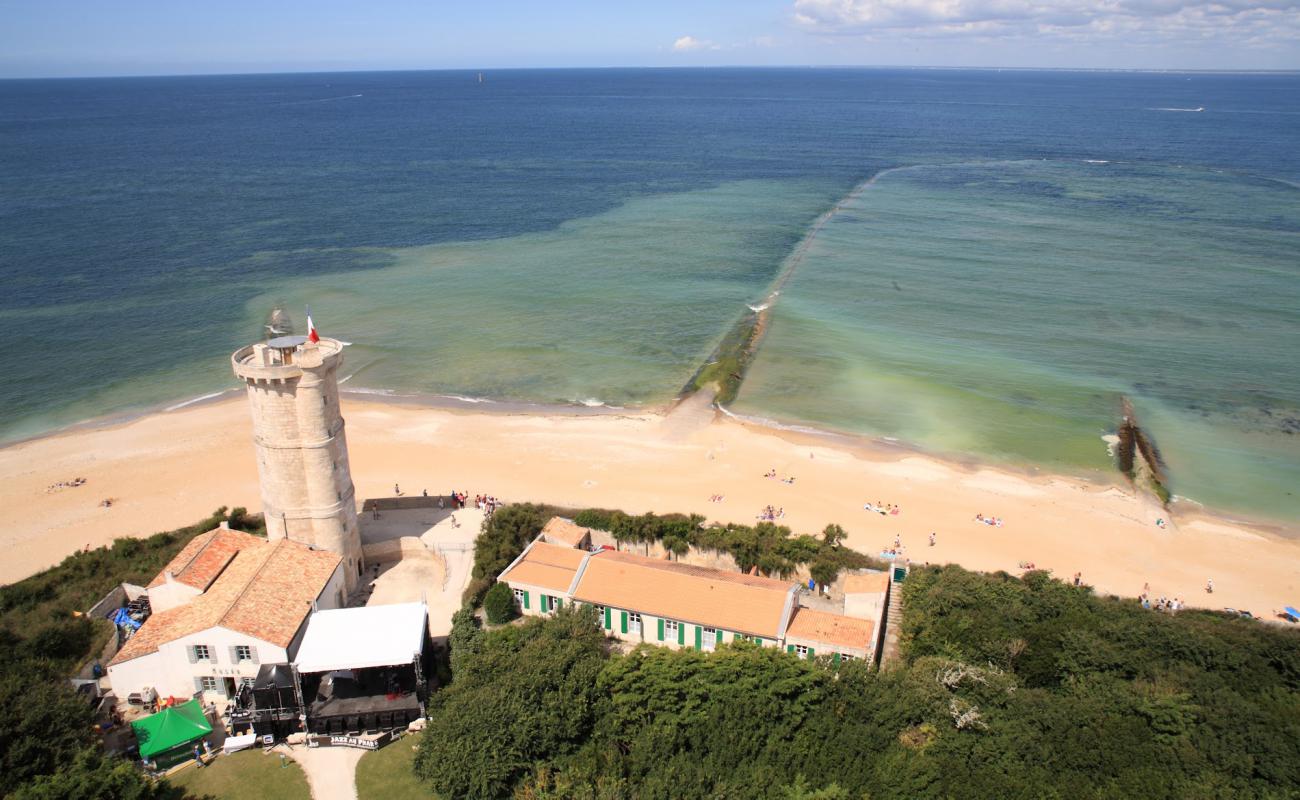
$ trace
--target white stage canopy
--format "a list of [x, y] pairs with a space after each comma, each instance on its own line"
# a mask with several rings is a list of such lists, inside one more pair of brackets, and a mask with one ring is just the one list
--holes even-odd
[[427, 608], [423, 602], [397, 604], [321, 611], [312, 614], [295, 662], [299, 673], [313, 673], [409, 664], [421, 654], [427, 629]]

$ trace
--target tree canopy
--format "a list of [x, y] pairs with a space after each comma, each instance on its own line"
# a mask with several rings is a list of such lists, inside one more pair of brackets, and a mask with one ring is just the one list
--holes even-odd
[[901, 658], [882, 671], [860, 662], [810, 661], [744, 642], [724, 645], [713, 653], [642, 646], [624, 655], [610, 650], [589, 609], [580, 608], [486, 632], [461, 615], [452, 637], [454, 681], [433, 698], [416, 770], [442, 796], [511, 797], [539, 800], [702, 797], [816, 800], [908, 798], [1275, 798], [1300, 796], [1300, 632], [1209, 612], [1160, 614], [1034, 573], [1021, 578], [934, 567], [913, 570], [903, 585], [905, 608]]

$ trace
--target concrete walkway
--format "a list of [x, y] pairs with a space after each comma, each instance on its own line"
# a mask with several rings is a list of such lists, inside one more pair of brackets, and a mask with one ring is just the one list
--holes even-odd
[[429, 592], [426, 598], [428, 604], [430, 634], [435, 637], [445, 636], [450, 633], [452, 616], [461, 606], [461, 596], [470, 581], [473, 564], [473, 544], [480, 531], [484, 516], [482, 511], [471, 508], [456, 510], [454, 524], [450, 518], [435, 525], [419, 538], [431, 550], [441, 556], [445, 569], [442, 585]]
[[304, 744], [286, 750], [288, 755], [301, 765], [307, 778], [313, 800], [357, 800], [355, 781], [355, 771], [360, 758], [368, 751], [347, 747], [328, 747], [308, 748]]

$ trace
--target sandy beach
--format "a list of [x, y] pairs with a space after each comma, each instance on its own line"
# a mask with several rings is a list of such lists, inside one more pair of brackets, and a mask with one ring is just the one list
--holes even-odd
[[[510, 501], [540, 501], [579, 507], [601, 506], [635, 512], [698, 512], [710, 520], [752, 523], [766, 505], [785, 510], [782, 522], [798, 533], [815, 533], [833, 521], [850, 532], [849, 545], [874, 555], [900, 539], [913, 562], [955, 562], [974, 569], [1015, 571], [1028, 560], [1066, 580], [1077, 572], [1100, 592], [1136, 597], [1147, 583], [1153, 596], [1182, 597], [1189, 605], [1246, 609], [1262, 616], [1300, 600], [1300, 539], [1209, 517], [1179, 516], [1163, 530], [1154, 522], [1168, 513], [1120, 486], [1106, 487], [1073, 478], [1027, 476], [990, 468], [963, 467], [923, 455], [879, 452], [804, 435], [775, 431], [718, 415], [700, 399], [667, 414], [587, 415], [500, 413], [424, 408], [352, 397], [343, 400], [357, 498], [391, 496], [397, 483], [405, 493], [461, 491], [492, 494]], [[219, 506], [260, 508], [248, 410], [241, 394], [225, 399], [104, 427], [82, 428], [0, 449], [0, 583], [19, 580], [86, 546], [97, 547], [123, 536], [145, 536], [195, 522]], [[901, 506], [901, 514], [884, 516], [863, 509], [876, 501]], [[1002, 528], [975, 522], [976, 513], [1002, 518]], [[47, 492], [49, 486], [80, 477], [86, 484]], [[1216, 592], [1203, 591], [1212, 576]]]

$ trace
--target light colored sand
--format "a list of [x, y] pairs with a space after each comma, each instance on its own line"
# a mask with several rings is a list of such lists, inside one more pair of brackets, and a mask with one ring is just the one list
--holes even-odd
[[[1066, 578], [1078, 571], [1101, 591], [1133, 596], [1149, 581], [1153, 593], [1182, 597], [1192, 604], [1244, 608], [1260, 614], [1300, 601], [1300, 542], [1216, 520], [1184, 518], [1165, 531], [1152, 524], [1164, 511], [1119, 489], [1093, 486], [1073, 478], [1032, 477], [984, 468], [973, 470], [914, 454], [883, 455], [710, 417], [692, 406], [682, 420], [647, 414], [597, 417], [483, 414], [366, 402], [348, 396], [343, 400], [357, 497], [387, 496], [396, 481], [407, 493], [487, 492], [511, 501], [532, 500], [579, 506], [702, 513], [710, 520], [752, 523], [765, 504], [785, 508], [785, 521], [797, 532], [816, 532], [833, 521], [850, 531], [850, 544], [866, 552], [880, 551], [900, 536], [914, 561], [957, 562], [975, 569], [1015, 571], [1020, 560], [1029, 560]], [[7, 556], [0, 563], [0, 581], [12, 581], [56, 562], [75, 549], [189, 524], [221, 505], [259, 508], [249, 417], [241, 397], [100, 429], [83, 430], [0, 449], [0, 540]], [[902, 515], [885, 517], [863, 511], [864, 501], [900, 504]], [[46, 494], [46, 485], [82, 476], [86, 486]], [[976, 512], [1003, 517], [1006, 526], [996, 529], [972, 521]], [[770, 468], [797, 479], [794, 486], [761, 477]], [[1218, 591], [1207, 597], [1202, 586], [1211, 575]], [[925, 546], [929, 531], [938, 532], [937, 547]], [[103, 497], [116, 498], [112, 509], [97, 507]], [[712, 493], [726, 496], [723, 503], [708, 502]]]

